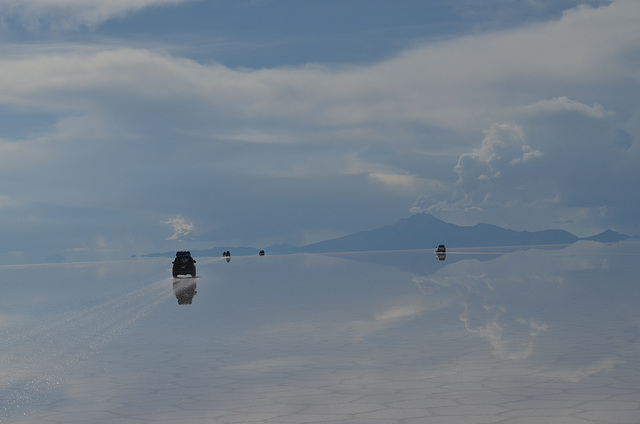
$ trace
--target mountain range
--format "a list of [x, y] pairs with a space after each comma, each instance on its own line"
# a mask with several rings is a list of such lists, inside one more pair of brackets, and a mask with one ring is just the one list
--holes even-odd
[[[431, 249], [442, 243], [449, 248], [511, 246], [560, 245], [571, 244], [580, 240], [589, 240], [599, 242], [618, 242], [631, 237], [608, 229], [592, 237], [580, 238], [567, 231], [556, 229], [537, 231], [516, 231], [489, 224], [479, 224], [472, 226], [461, 226], [443, 221], [429, 214], [423, 213], [401, 219], [393, 224], [367, 231], [359, 232], [341, 237], [299, 247], [283, 244], [269, 246], [265, 250], [272, 254], [312, 253], [365, 252], [377, 251]], [[223, 246], [210, 249], [191, 251], [194, 256], [219, 256], [227, 249], [237, 256], [256, 255], [260, 249], [248, 247], [238, 247]], [[173, 257], [175, 252], [167, 252], [142, 255], [146, 257]]]

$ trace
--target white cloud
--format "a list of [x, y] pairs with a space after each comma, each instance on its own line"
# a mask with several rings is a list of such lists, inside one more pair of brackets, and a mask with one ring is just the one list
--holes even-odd
[[524, 106], [520, 108], [523, 112], [535, 114], [540, 113], [576, 112], [595, 119], [603, 119], [614, 115], [614, 111], [606, 111], [602, 106], [597, 103], [591, 106], [586, 105], [580, 102], [562, 96], [549, 100], [542, 100], [530, 105]]
[[[425, 191], [432, 193], [441, 193], [447, 189], [445, 185], [437, 179], [421, 178], [414, 175], [398, 174], [400, 173], [378, 171], [380, 172], [369, 172], [366, 178], [376, 183], [395, 193], [419, 193]], [[374, 168], [375, 165], [368, 164], [370, 168]]]
[[417, 184], [416, 178], [414, 176], [398, 174], [387, 173], [377, 172], [373, 172], [369, 174], [369, 178], [373, 180], [381, 183], [392, 188], [401, 189], [410, 189]]
[[525, 163], [534, 158], [539, 158], [543, 154], [538, 150], [534, 150], [525, 143], [525, 138], [522, 128], [515, 124], [494, 124], [484, 132], [485, 136], [480, 147], [473, 150], [473, 152], [461, 155], [454, 169], [458, 175], [458, 184], [464, 187], [467, 192], [472, 187], [477, 187], [482, 181], [500, 177], [507, 168], [511, 168], [521, 163]]
[[426, 308], [425, 305], [421, 305], [417, 304], [409, 304], [399, 305], [393, 306], [389, 308], [381, 313], [376, 315], [375, 318], [376, 321], [393, 321], [403, 319], [413, 318], [418, 316], [424, 313]]
[[174, 233], [165, 240], [176, 240], [188, 236], [192, 232], [194, 228], [193, 223], [189, 222], [181, 215], [178, 215], [172, 218], [169, 218], [165, 221], [161, 221], [162, 224], [168, 224], [172, 226]]
[[[626, 169], [620, 173], [633, 178], [638, 173], [625, 165], [629, 153], [614, 145], [613, 141], [605, 142], [608, 133], [612, 133], [612, 115], [584, 113], [573, 110], [551, 108], [546, 110], [544, 118], [535, 117], [533, 122], [523, 119], [521, 124], [494, 124], [484, 132], [485, 136], [478, 147], [460, 155], [457, 165], [453, 169], [459, 177], [449, 192], [432, 193], [421, 195], [410, 210], [424, 211], [446, 216], [462, 223], [485, 222], [521, 229], [541, 229], [550, 227], [549, 220], [576, 223], [609, 219], [599, 212], [608, 205], [616, 204], [615, 210], [625, 209], [631, 201], [634, 183], [616, 178], [615, 167]], [[509, 219], [510, 211], [517, 212], [517, 219]], [[459, 221], [465, 215], [466, 220]]]
[[[127, 124], [140, 131], [148, 131], [152, 125], [186, 133], [263, 143], [332, 143], [339, 138], [343, 141], [384, 143], [396, 138], [399, 128], [434, 126], [457, 132], [478, 132], [492, 122], [509, 121], [521, 109], [574, 109], [591, 114], [608, 114], [596, 102], [591, 107], [572, 99], [581, 84], [615, 84], [618, 79], [633, 72], [628, 60], [640, 38], [640, 32], [632, 16], [639, 13], [633, 2], [616, 2], [610, 6], [597, 9], [582, 8], [569, 13], [560, 21], [497, 33], [462, 38], [415, 48], [389, 60], [369, 66], [338, 67], [310, 66], [253, 70], [233, 70], [217, 64], [207, 65], [146, 50], [126, 48], [75, 47], [57, 52], [51, 51], [29, 56], [27, 49], [19, 60], [12, 56], [0, 62], [0, 102], [45, 107], [65, 113], [102, 113], [101, 119], [119, 119], [106, 126]], [[569, 94], [558, 97], [556, 89], [559, 83]], [[136, 121], [127, 122], [134, 106]], [[154, 116], [144, 117], [144, 109], [153, 110]]]

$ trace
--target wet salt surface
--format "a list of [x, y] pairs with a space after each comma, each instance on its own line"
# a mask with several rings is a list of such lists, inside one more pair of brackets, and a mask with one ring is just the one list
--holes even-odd
[[610, 245], [584, 242], [563, 249], [514, 251], [484, 250], [449, 252], [446, 261], [437, 261], [431, 252], [372, 253], [337, 256], [309, 255], [233, 257], [229, 264], [219, 258], [197, 258], [199, 278], [170, 278], [170, 260], [0, 268], [0, 423], [111, 423], [115, 422], [166, 423], [535, 423], [640, 423], [640, 289], [638, 285], [640, 246], [633, 241]]

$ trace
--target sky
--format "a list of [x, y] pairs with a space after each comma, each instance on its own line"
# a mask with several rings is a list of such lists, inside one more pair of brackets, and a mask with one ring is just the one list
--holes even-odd
[[585, 237], [608, 229], [640, 235], [640, 4], [638, 0], [433, 0], [71, 0], [1, 0], [0, 13], [0, 263], [119, 259], [153, 252], [231, 246], [265, 247], [277, 243], [302, 245], [386, 225], [423, 211], [460, 226], [488, 223], [518, 230], [564, 229]]

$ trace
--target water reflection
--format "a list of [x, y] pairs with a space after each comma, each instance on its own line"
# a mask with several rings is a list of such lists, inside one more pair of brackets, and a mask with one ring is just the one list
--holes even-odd
[[494, 356], [502, 361], [526, 361], [536, 372], [554, 379], [577, 382], [592, 375], [613, 370], [630, 349], [638, 349], [638, 343], [626, 336], [639, 328], [640, 320], [634, 306], [640, 293], [636, 283], [632, 282], [633, 257], [619, 255], [624, 249], [601, 254], [597, 248], [584, 250], [575, 245], [560, 254], [547, 251], [516, 252], [498, 257], [489, 262], [462, 261], [431, 274], [413, 279], [424, 295], [455, 297], [454, 307], [460, 308], [459, 319], [467, 333], [488, 343]]
[[179, 305], [191, 305], [194, 297], [197, 293], [196, 288], [196, 278], [187, 278], [185, 279], [174, 279], [173, 284], [173, 290], [176, 297]]
[[[229, 267], [218, 257], [203, 261], [197, 303], [195, 278], [167, 279], [165, 263], [158, 262], [157, 269], [106, 267], [102, 277], [66, 268], [28, 275], [0, 268], [4, 281], [21, 281], [0, 300], [1, 369], [10, 370], [22, 363], [23, 373], [0, 376], [0, 421], [65, 423], [74, 422], [182, 422], [319, 422], [386, 423], [457, 422], [510, 423], [555, 422], [582, 424], [640, 422], [640, 324], [639, 245], [580, 243], [562, 250], [499, 251], [492, 249], [469, 251], [448, 250], [446, 261], [435, 260], [432, 251], [320, 255], [279, 255], [240, 257]], [[1, 324], [13, 316], [24, 318], [21, 328]], [[2, 404], [27, 405], [2, 414]], [[191, 304], [189, 308], [175, 307], [170, 285], [179, 304]], [[42, 381], [56, 382], [53, 388]]]

